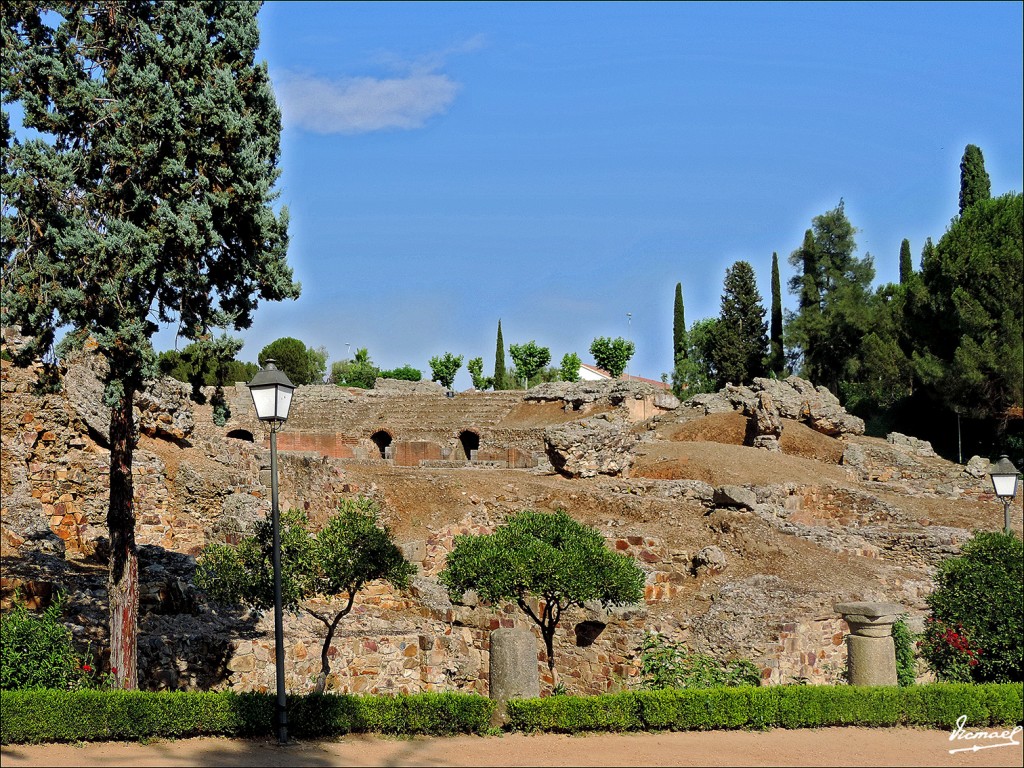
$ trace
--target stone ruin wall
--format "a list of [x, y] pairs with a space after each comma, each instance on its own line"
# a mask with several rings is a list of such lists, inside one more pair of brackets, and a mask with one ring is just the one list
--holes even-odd
[[[538, 638], [538, 666], [546, 680], [547, 669], [537, 629], [513, 607], [445, 606], [432, 580], [458, 532], [483, 532], [490, 527], [470, 519], [433, 533], [425, 542], [415, 543], [424, 577], [411, 596], [392, 594], [389, 587], [376, 585], [361, 597], [356, 611], [345, 619], [330, 652], [335, 666], [334, 689], [355, 691], [487, 690], [488, 632], [500, 626], [528, 627]], [[109, 454], [61, 395], [37, 396], [30, 391], [32, 376], [19, 373], [6, 361], [2, 363], [3, 519], [35, 514], [41, 522], [29, 541], [5, 523], [0, 538], [6, 558], [32, 551], [66, 551], [70, 561], [103, 563]], [[224, 438], [221, 434], [246, 429], [259, 441], [261, 427], [235, 405], [231, 422], [222, 430], [197, 430], [192, 451], [183, 451], [173, 466], [151, 450], [136, 451], [135, 468], [138, 543], [193, 555], [209, 540], [237, 540], [269, 507], [269, 452], [252, 442]], [[140, 650], [144, 676], [151, 687], [229, 686], [241, 690], [267, 690], [273, 683], [273, 634], [268, 617], [249, 617], [249, 629], [241, 634], [227, 617], [213, 617], [186, 596], [190, 586], [157, 567], [144, 576]], [[558, 667], [570, 690], [597, 693], [625, 685], [637, 675], [639, 646], [645, 630], [674, 631], [638, 611], [609, 616], [597, 611], [568, 612], [556, 638]], [[755, 657], [766, 683], [784, 683], [800, 678], [816, 683], [834, 682], [845, 662], [845, 624], [839, 616], [797, 616], [765, 628], [772, 641]], [[314, 517], [335, 508], [338, 500], [366, 491], [346, 482], [338, 462], [317, 454], [281, 454], [281, 506], [303, 508]], [[645, 602], [650, 607], [671, 599], [679, 591], [680, 562], [659, 540], [639, 533], [608, 537], [610, 547], [634, 555], [646, 573]], [[289, 617], [288, 681], [293, 690], [307, 690], [319, 669], [320, 624], [302, 615]], [[800, 523], [800, 515], [810, 515], [809, 524], [830, 518], [841, 526], [857, 505], [824, 489], [785, 489], [785, 495], [799, 500], [782, 503]], [[43, 596], [56, 584], [75, 589], [69, 574], [58, 574], [49, 587], [8, 569], [8, 558], [0, 587], [6, 599], [18, 585]], [[100, 640], [104, 631], [103, 588], [97, 587], [92, 612], [79, 614], [87, 635]], [[59, 548], [43, 546], [48, 535], [60, 540]], [[164, 445], [165, 457], [181, 449]]]

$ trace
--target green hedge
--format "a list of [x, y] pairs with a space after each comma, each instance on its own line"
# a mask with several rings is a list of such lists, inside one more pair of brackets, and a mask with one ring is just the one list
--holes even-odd
[[[640, 691], [584, 697], [566, 696], [508, 701], [508, 729], [555, 732], [793, 728], [837, 726], [925, 726], [952, 730], [962, 714], [974, 728], [1024, 723], [1024, 684], [939, 684], [907, 687], [783, 686]], [[250, 693], [149, 692], [24, 690], [0, 692], [0, 741], [4, 744], [64, 741], [119, 740], [210, 735], [272, 736], [275, 695]], [[495, 703], [483, 696], [454, 693], [426, 693], [400, 696], [311, 695], [289, 698], [289, 733], [298, 737], [334, 736], [352, 732], [437, 735], [486, 732]]]
[[514, 730], [572, 733], [590, 731], [685, 730], [790, 728], [844, 726], [886, 727], [891, 726], [922, 726], [952, 729], [958, 717], [965, 714], [973, 727], [1024, 723], [1024, 685], [1009, 684], [941, 684], [905, 687], [797, 686], [737, 687], [710, 689], [675, 689], [631, 692], [588, 697], [559, 697], [508, 701], [508, 727]]
[[[137, 740], [145, 738], [213, 735], [272, 736], [275, 695], [248, 693], [156, 692], [24, 690], [0, 692], [0, 744], [100, 740]], [[399, 696], [313, 695], [289, 698], [289, 734], [299, 737], [329, 736], [355, 732], [440, 735], [485, 732], [495, 703], [483, 696], [454, 693], [425, 693]]]

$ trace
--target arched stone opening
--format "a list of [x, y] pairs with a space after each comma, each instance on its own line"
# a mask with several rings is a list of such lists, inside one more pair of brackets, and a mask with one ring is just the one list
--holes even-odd
[[249, 442], [255, 442], [253, 433], [248, 430], [242, 429], [235, 429], [230, 431], [226, 435], [227, 438], [237, 439]]
[[372, 434], [370, 438], [377, 448], [381, 458], [388, 458], [388, 448], [392, 445], [393, 438], [391, 434], [385, 430], [378, 430]]
[[459, 435], [459, 441], [466, 459], [470, 460], [474, 457], [474, 452], [478, 450], [480, 446], [480, 437], [476, 432], [469, 430], [462, 430]]

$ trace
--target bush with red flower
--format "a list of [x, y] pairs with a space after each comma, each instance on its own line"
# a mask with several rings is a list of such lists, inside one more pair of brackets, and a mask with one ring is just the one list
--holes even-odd
[[919, 649], [940, 680], [960, 682], [1024, 682], [1024, 543], [1012, 534], [978, 531], [964, 546], [961, 555], [942, 562], [935, 577], [936, 589], [926, 599], [931, 611]]

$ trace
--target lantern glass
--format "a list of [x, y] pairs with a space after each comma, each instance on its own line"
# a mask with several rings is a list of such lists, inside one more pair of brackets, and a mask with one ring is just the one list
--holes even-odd
[[991, 468], [989, 473], [996, 495], [1001, 498], [1011, 498], [1016, 495], [1019, 473], [1007, 456], [1002, 456]]
[[276, 368], [273, 360], [267, 360], [265, 368], [257, 373], [248, 385], [258, 417], [261, 421], [278, 422], [284, 422], [288, 418], [294, 387], [284, 372]]

